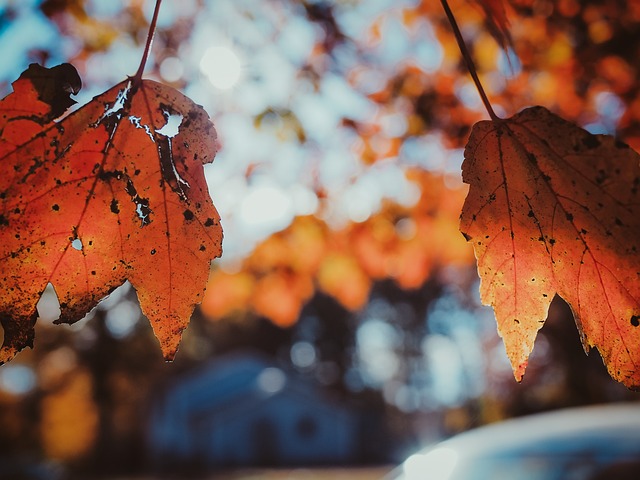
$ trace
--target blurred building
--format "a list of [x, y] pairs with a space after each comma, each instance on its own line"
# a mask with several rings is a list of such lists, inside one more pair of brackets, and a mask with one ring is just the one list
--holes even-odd
[[264, 357], [245, 353], [226, 356], [207, 363], [190, 374], [179, 378], [158, 395], [150, 413], [148, 432], [148, 446], [152, 467], [163, 469], [188, 465], [194, 468], [270, 465], [336, 465], [362, 461], [363, 414], [331, 397], [319, 386], [277, 367]]

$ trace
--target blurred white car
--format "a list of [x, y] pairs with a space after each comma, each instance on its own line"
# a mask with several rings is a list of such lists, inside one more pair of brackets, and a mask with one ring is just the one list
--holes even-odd
[[412, 455], [397, 469], [390, 474], [389, 479], [400, 480], [595, 480], [611, 479], [615, 480], [640, 479], [640, 403], [631, 403], [575, 408], [517, 418], [478, 428], [455, 436]]

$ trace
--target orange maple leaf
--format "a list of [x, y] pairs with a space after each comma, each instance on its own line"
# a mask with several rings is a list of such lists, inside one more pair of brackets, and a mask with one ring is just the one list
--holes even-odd
[[72, 323], [80, 319], [106, 295], [128, 279], [136, 289], [141, 308], [152, 324], [166, 359], [172, 359], [194, 307], [200, 300], [209, 275], [210, 261], [221, 254], [222, 230], [218, 214], [208, 194], [202, 166], [215, 158], [215, 131], [205, 111], [176, 90], [152, 81], [126, 80], [93, 99], [90, 103], [58, 122], [52, 121], [72, 103], [68, 94], [78, 90], [81, 82], [74, 68], [67, 64], [50, 70], [33, 64], [13, 85], [14, 92], [0, 102], [0, 257], [3, 263], [0, 279], [0, 321], [4, 329], [4, 342], [0, 350], [0, 362], [7, 362], [19, 351], [33, 343], [37, 301], [48, 283], [52, 283], [60, 300], [60, 322]]
[[474, 247], [481, 279], [481, 300], [495, 309], [499, 333], [503, 337], [516, 379], [521, 380], [538, 331], [544, 323], [550, 302], [556, 293], [571, 306], [586, 352], [594, 345], [598, 348], [611, 376], [631, 388], [640, 388], [640, 156], [626, 145], [609, 136], [593, 135], [539, 107], [527, 109], [507, 120], [484, 121], [475, 124], [465, 151], [462, 179], [471, 186], [461, 214], [461, 230]]

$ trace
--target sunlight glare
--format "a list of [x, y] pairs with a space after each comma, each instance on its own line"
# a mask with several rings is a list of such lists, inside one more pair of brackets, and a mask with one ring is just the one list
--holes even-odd
[[235, 86], [240, 80], [242, 71], [240, 59], [236, 53], [229, 47], [218, 46], [208, 48], [205, 52], [200, 62], [200, 69], [207, 77], [212, 85], [221, 90], [228, 90]]

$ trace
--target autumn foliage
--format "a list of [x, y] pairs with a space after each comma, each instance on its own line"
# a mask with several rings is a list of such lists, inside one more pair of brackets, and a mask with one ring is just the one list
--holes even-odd
[[336, 231], [316, 216], [297, 217], [286, 229], [271, 236], [256, 247], [237, 272], [228, 272], [222, 269], [213, 269], [201, 308], [204, 314], [213, 319], [219, 319], [248, 309], [286, 328], [296, 322], [304, 305], [317, 290], [334, 298], [347, 309], [355, 311], [363, 307], [367, 301], [373, 282], [390, 278], [404, 289], [416, 289], [445, 266], [468, 264], [473, 258], [458, 230], [457, 216], [464, 198], [465, 190], [460, 187], [447, 187], [444, 177], [419, 170], [409, 170], [406, 176], [421, 194], [413, 206], [403, 206], [388, 200], [377, 213], [360, 223], [354, 223]]
[[[365, 88], [370, 74], [379, 75], [373, 61], [347, 73], [348, 86], [363, 91], [376, 110], [367, 120], [342, 117], [340, 126], [358, 136], [352, 147], [363, 169], [399, 159], [410, 142], [428, 133], [445, 149], [462, 148], [472, 125], [461, 176], [470, 191], [447, 183], [447, 174], [411, 166], [403, 169], [421, 195], [412, 205], [384, 200], [380, 209], [366, 219], [335, 226], [323, 216], [323, 185], [317, 185], [318, 213], [296, 217], [289, 226], [265, 239], [239, 265], [210, 267], [210, 261], [221, 254], [222, 228], [204, 181], [203, 166], [215, 156], [215, 132], [204, 110], [172, 88], [136, 77], [116, 85], [67, 117], [59, 118], [73, 102], [68, 95], [79, 91], [80, 79], [69, 64], [49, 69], [33, 65], [13, 85], [15, 91], [0, 103], [0, 153], [3, 163], [0, 184], [0, 255], [5, 261], [0, 287], [6, 294], [0, 306], [4, 338], [0, 361], [6, 361], [32, 343], [37, 301], [49, 282], [56, 288], [62, 312], [59, 322], [74, 323], [126, 279], [135, 286], [143, 310], [159, 338], [165, 358], [172, 358], [195, 305], [202, 301], [202, 314], [213, 320], [251, 312], [285, 328], [294, 324], [315, 292], [326, 293], [351, 312], [363, 308], [376, 281], [390, 279], [404, 289], [416, 289], [445, 266], [471, 263], [471, 251], [459, 234], [457, 217], [463, 203], [460, 227], [477, 254], [482, 301], [493, 306], [517, 380], [521, 380], [539, 328], [556, 293], [572, 307], [585, 350], [597, 346], [612, 376], [629, 387], [638, 388], [639, 259], [637, 252], [639, 166], [636, 151], [611, 137], [589, 134], [563, 118], [585, 124], [598, 118], [597, 102], [616, 94], [630, 106], [617, 117], [619, 130], [632, 147], [640, 144], [640, 106], [635, 57], [622, 47], [640, 16], [637, 5], [625, 12], [618, 4], [584, 5], [573, 0], [550, 2], [482, 0], [450, 3], [472, 34], [468, 44], [476, 65], [468, 68], [481, 78], [497, 112], [522, 112], [505, 120], [490, 112], [491, 121], [479, 121], [484, 114], [469, 105], [469, 86], [450, 25], [437, 2], [420, 1], [395, 13], [413, 40], [438, 42], [443, 59], [435, 70], [407, 58], [376, 88]], [[325, 37], [315, 45], [299, 72], [316, 90], [337, 47], [349, 41], [330, 11], [304, 4], [305, 16], [322, 28]], [[275, 114], [301, 145], [308, 135], [293, 109], [268, 107], [253, 119], [258, 130]], [[370, 58], [376, 46], [388, 40], [383, 14], [366, 29], [362, 58]], [[403, 117], [404, 128], [389, 128], [389, 118]], [[112, 30], [105, 29], [102, 37], [107, 44]], [[75, 22], [88, 21], [86, 15], [76, 15]], [[428, 40], [421, 36], [427, 24]]]
[[591, 134], [539, 107], [525, 110], [510, 119], [481, 122], [475, 126], [465, 152], [462, 177], [471, 187], [461, 215], [461, 229], [475, 248], [481, 280], [481, 295], [483, 302], [494, 307], [500, 334], [504, 339], [516, 378], [521, 379], [538, 330], [542, 327], [551, 301], [557, 292], [571, 306], [586, 351], [597, 345], [612, 377], [630, 387], [640, 387], [638, 331], [640, 308], [638, 237], [640, 232], [640, 218], [638, 214], [640, 178], [640, 156], [626, 145], [608, 136]]
[[[62, 120], [54, 122], [72, 102], [68, 94], [78, 90], [81, 82], [74, 68], [67, 64], [50, 70], [33, 64], [13, 85], [14, 92], [0, 102], [0, 155], [3, 173], [0, 177], [0, 257], [3, 261], [0, 289], [4, 292], [0, 306], [0, 320], [5, 331], [0, 361], [5, 363], [24, 347], [32, 345], [37, 314], [36, 305], [48, 282], [54, 286], [60, 302], [60, 322], [74, 323], [127, 279], [135, 286], [142, 310], [151, 321], [165, 357], [171, 359], [196, 303], [200, 301], [209, 272], [209, 262], [220, 254], [222, 234], [219, 217], [208, 194], [202, 165], [212, 161], [215, 153], [215, 133], [206, 113], [178, 91], [155, 82], [131, 79], [117, 85]], [[163, 129], [173, 117], [179, 124], [177, 134]]]

